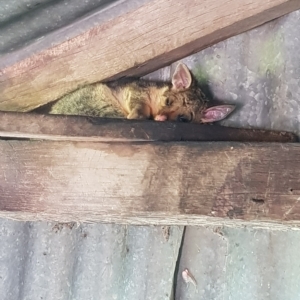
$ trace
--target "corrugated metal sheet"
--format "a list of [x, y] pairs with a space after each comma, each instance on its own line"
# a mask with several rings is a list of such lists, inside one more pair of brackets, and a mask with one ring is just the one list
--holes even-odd
[[110, 225], [100, 224], [84, 224], [79, 226], [75, 223], [64, 224], [40, 222], [18, 222], [7, 220], [0, 220], [0, 290], [1, 300], [75, 299], [77, 300], [112, 299], [170, 299], [174, 277], [174, 272], [183, 230], [181, 227], [172, 227], [168, 238], [166, 237], [164, 228], [160, 227]]
[[55, 30], [68, 25], [77, 19], [84, 17], [84, 16], [102, 8], [108, 4], [114, 2], [114, 0], [28, 0], [9, 0], [0, 0], [0, 55], [14, 51], [31, 43], [36, 40], [41, 38]]
[[184, 245], [180, 262], [180, 270], [188, 268], [197, 280], [196, 289], [192, 284], [186, 285], [181, 278], [181, 273], [178, 277], [178, 285], [176, 299], [196, 299], [269, 300], [281, 300], [285, 299], [296, 300], [300, 298], [300, 263], [297, 258], [300, 245], [300, 231], [272, 231], [250, 228], [218, 228], [214, 230], [206, 228], [189, 227], [186, 232]]
[[[169, 239], [165, 228], [155, 227], [90, 224], [64, 224], [41, 222], [18, 222], [1, 219], [0, 226], [0, 299], [7, 300], [94, 299], [174, 299], [171, 295], [176, 261], [179, 262], [175, 294], [176, 299], [199, 299], [246, 300], [251, 299], [294, 300], [300, 297], [298, 252], [300, 236], [300, 231], [274, 231], [251, 228], [186, 227], [183, 246], [179, 255], [183, 227], [171, 227]], [[183, 60], [190, 67], [205, 89], [213, 98], [239, 104], [239, 108], [224, 124], [231, 126], [268, 128], [294, 131], [299, 134], [300, 74], [300, 38], [300, 10], [251, 31], [229, 39]], [[1, 25], [0, 29], [2, 53], [16, 49], [89, 12], [106, 1], [86, 1], [86, 6], [80, 1], [33, 1], [2, 1], [0, 7]], [[185, 268], [189, 269], [197, 281], [197, 287], [182, 282], [181, 273]], [[168, 79], [174, 65], [149, 75], [148, 77]], [[44, 29], [35, 28], [34, 21], [46, 18]], [[73, 6], [72, 12], [66, 14], [62, 7], [67, 4]]]

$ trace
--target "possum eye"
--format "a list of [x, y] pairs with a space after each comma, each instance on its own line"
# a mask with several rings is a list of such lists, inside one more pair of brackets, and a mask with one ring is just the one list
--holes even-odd
[[171, 106], [172, 103], [170, 99], [168, 98], [166, 98], [165, 103], [166, 106]]
[[177, 120], [177, 121], [182, 122], [190, 122], [190, 119], [186, 116], [182, 115], [178, 115]]

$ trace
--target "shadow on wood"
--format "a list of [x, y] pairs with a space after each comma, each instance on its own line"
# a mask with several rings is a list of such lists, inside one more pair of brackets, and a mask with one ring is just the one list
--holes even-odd
[[27, 138], [36, 139], [74, 141], [126, 142], [141, 141], [229, 141], [252, 142], [295, 142], [299, 139], [292, 133], [276, 131], [271, 131], [255, 129], [242, 129], [213, 125], [191, 124], [175, 122], [161, 122], [149, 121], [106, 118], [97, 118], [78, 116], [44, 115], [29, 113], [10, 113], [0, 112], [0, 137], [15, 138]]

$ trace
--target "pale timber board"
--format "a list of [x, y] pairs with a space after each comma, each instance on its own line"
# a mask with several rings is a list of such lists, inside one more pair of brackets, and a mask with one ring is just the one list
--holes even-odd
[[[1, 69], [0, 82], [1, 93], [0, 98], [0, 110], [13, 111], [28, 111], [54, 100], [75, 89], [80, 85], [131, 75], [143, 75], [175, 61], [224, 39], [250, 29], [295, 10], [300, 9], [300, 2], [296, 0], [249, 0], [245, 1], [235, 0], [207, 0], [201, 1], [187, 0], [183, 2], [174, 0], [151, 0], [140, 6], [133, 5], [134, 9], [100, 24], [96, 23], [94, 27], [60, 44], [44, 49], [32, 56]], [[92, 15], [90, 21], [101, 19], [101, 11], [97, 14]], [[125, 0], [124, 5], [128, 6]]]
[[298, 144], [272, 144], [260, 143], [256, 144], [219, 142], [213, 143], [150, 143], [134, 144], [32, 141], [1, 141], [0, 146], [2, 155], [0, 159], [1, 178], [0, 212], [2, 216], [11, 216], [17, 219], [33, 220], [86, 221], [116, 222], [133, 224], [189, 224], [193, 219], [195, 223], [202, 224], [208, 219], [233, 223], [237, 220], [251, 223], [272, 222], [279, 224], [300, 223], [300, 208], [298, 204], [300, 193], [300, 153]]

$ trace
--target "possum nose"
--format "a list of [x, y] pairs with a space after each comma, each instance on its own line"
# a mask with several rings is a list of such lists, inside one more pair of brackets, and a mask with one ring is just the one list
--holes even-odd
[[177, 121], [182, 122], [190, 122], [191, 120], [186, 116], [182, 115], [178, 115], [177, 120]]

